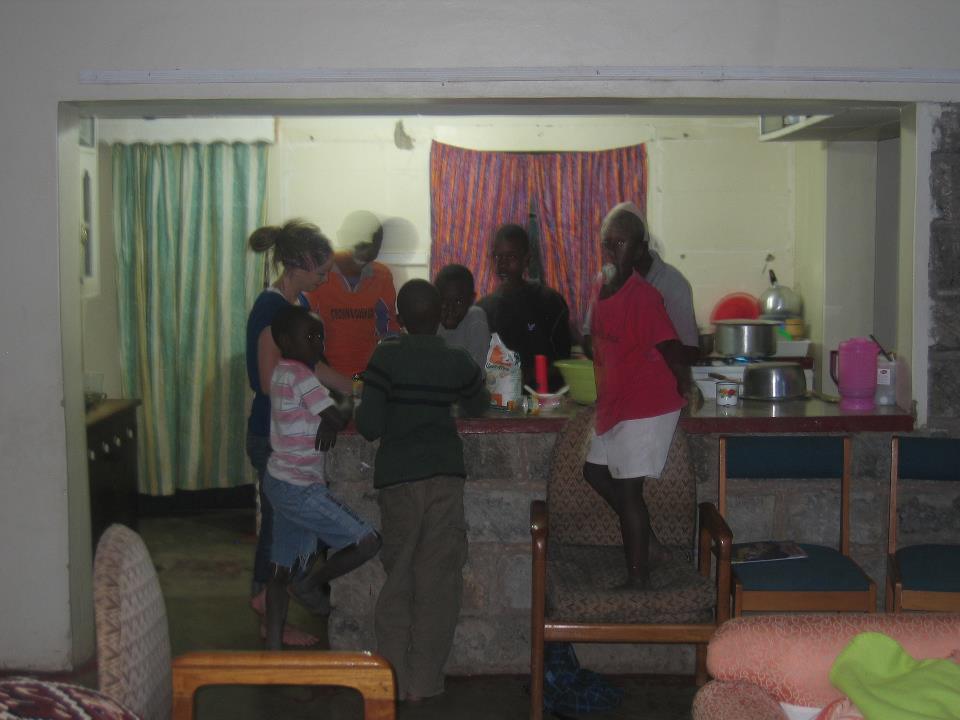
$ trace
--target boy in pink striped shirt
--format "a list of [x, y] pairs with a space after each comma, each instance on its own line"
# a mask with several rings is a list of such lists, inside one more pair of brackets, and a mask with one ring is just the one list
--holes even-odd
[[[273, 449], [264, 478], [264, 490], [274, 510], [273, 535], [271, 549], [271, 575], [266, 594], [266, 647], [280, 650], [290, 594], [318, 615], [329, 613], [329, 582], [363, 564], [378, 552], [382, 541], [376, 530], [328, 492], [325, 476], [326, 452], [336, 443], [336, 433], [345, 426], [349, 413], [338, 408], [330, 393], [316, 378], [312, 369], [323, 356], [323, 324], [302, 306], [290, 305], [279, 310], [271, 326], [271, 332], [282, 356], [272, 375], [270, 392], [271, 410], [270, 442]], [[315, 562], [319, 542], [335, 552], [325, 563]]]

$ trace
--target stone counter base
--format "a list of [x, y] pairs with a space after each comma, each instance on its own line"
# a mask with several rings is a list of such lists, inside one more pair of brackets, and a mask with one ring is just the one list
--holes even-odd
[[[447, 669], [450, 674], [524, 673], [529, 670], [530, 546], [528, 523], [530, 501], [544, 497], [550, 456], [555, 437], [552, 433], [465, 434], [463, 438], [469, 476], [465, 492], [469, 553], [464, 575], [464, 595], [461, 615]], [[732, 481], [730, 487], [728, 518], [738, 542], [778, 536], [835, 546], [839, 535], [839, 484], [826, 481]], [[890, 434], [865, 433], [854, 436], [851, 541], [853, 556], [876, 581], [882, 604], [885, 569]], [[336, 649], [375, 649], [373, 607], [385, 574], [376, 559], [335, 583], [329, 633], [331, 646]], [[912, 542], [956, 541], [960, 534], [960, 489], [935, 483], [911, 483], [901, 502], [903, 539]], [[601, 672], [692, 674], [694, 665], [692, 646], [583, 645], [577, 652], [584, 666]], [[333, 492], [378, 527], [379, 515], [372, 479], [375, 446], [354, 435], [342, 435], [327, 467]], [[698, 499], [716, 501], [718, 438], [714, 435], [690, 435], [690, 445], [698, 480]]]

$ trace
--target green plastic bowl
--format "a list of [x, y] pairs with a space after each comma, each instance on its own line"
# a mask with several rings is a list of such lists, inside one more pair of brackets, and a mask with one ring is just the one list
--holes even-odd
[[567, 359], [555, 361], [553, 365], [560, 370], [565, 382], [569, 387], [569, 395], [571, 399], [578, 403], [587, 405], [595, 403], [597, 397], [593, 361], [586, 359]]

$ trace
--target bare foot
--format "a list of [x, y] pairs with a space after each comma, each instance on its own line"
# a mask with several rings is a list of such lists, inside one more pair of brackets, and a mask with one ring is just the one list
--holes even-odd
[[[319, 643], [320, 639], [314, 635], [303, 630], [291, 624], [286, 624], [283, 631], [282, 644], [286, 646], [297, 647], [309, 647]], [[261, 639], [266, 639], [266, 625], [262, 622], [260, 626], [260, 631]]]
[[[294, 625], [288, 623], [284, 625], [282, 644], [295, 647], [307, 647], [315, 645], [319, 643], [320, 639], [316, 636]], [[250, 599], [250, 606], [262, 619], [265, 614], [265, 589]], [[266, 630], [265, 623], [261, 621], [260, 630], [261, 638], [266, 639]]]

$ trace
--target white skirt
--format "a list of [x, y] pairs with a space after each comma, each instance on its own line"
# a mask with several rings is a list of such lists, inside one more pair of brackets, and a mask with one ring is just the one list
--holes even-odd
[[606, 465], [613, 478], [622, 479], [647, 477], [658, 478], [663, 470], [680, 414], [679, 410], [663, 415], [647, 418], [622, 421], [600, 436], [594, 431], [586, 461], [593, 464]]

